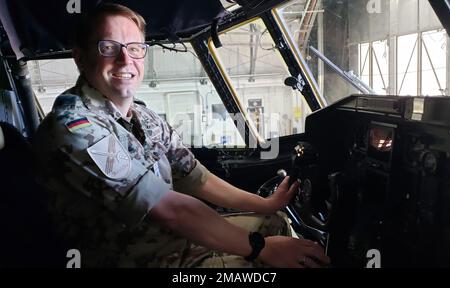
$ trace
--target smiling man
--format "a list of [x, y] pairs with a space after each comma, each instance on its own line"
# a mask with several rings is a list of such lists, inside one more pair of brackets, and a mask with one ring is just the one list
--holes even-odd
[[144, 42], [144, 30], [145, 24], [141, 18], [136, 16], [134, 21], [127, 17], [123, 17], [116, 15], [106, 15], [99, 18], [94, 18], [87, 23], [83, 23], [85, 27], [92, 26], [97, 27], [90, 36], [83, 31], [79, 31], [76, 37], [78, 45], [74, 48], [73, 52], [76, 63], [84, 78], [90, 83], [94, 83], [95, 89], [115, 104], [120, 112], [125, 116], [131, 111], [129, 108], [133, 102], [133, 98], [135, 93], [142, 81], [144, 76], [144, 58], [148, 48]]
[[[145, 23], [142, 17], [126, 7], [115, 4], [102, 4], [86, 16], [77, 34], [73, 55], [81, 74], [75, 86], [58, 97], [52, 110], [42, 123], [35, 138], [36, 154], [42, 168], [41, 181], [51, 194], [49, 206], [59, 233], [71, 248], [77, 248], [81, 253], [82, 267], [248, 267], [266, 265], [277, 267], [319, 267], [330, 262], [317, 244], [310, 241], [281, 235], [291, 235], [285, 215], [276, 212], [289, 202], [298, 187], [298, 182], [289, 187], [287, 178], [270, 198], [265, 198], [239, 189], [218, 178], [207, 170], [182, 143], [175, 131], [155, 113], [133, 98], [144, 76], [144, 61], [148, 48], [145, 42]], [[220, 206], [258, 213], [247, 216], [223, 218], [198, 199], [202, 199]]]

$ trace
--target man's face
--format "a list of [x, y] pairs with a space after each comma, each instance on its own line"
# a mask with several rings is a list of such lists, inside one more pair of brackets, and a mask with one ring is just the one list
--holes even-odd
[[113, 40], [123, 44], [134, 42], [143, 42], [143, 35], [135, 23], [131, 20], [122, 16], [103, 16], [97, 23], [96, 30], [90, 39], [92, 43], [82, 55], [82, 59], [78, 61], [80, 69], [89, 83], [105, 96], [109, 98], [112, 102], [120, 103], [127, 98], [132, 98], [137, 89], [142, 81], [144, 74], [144, 59], [134, 59], [130, 57], [124, 47], [121, 48], [121, 52], [115, 57], [105, 57], [99, 54], [97, 44], [98, 40]]

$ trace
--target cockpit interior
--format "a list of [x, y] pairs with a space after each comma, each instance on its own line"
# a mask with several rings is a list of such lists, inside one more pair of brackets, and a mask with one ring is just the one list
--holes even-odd
[[[332, 267], [447, 267], [450, 256], [450, 99], [450, 2], [446, 0], [342, 0], [257, 0], [137, 1], [115, 1], [142, 13], [148, 24], [146, 42], [151, 47], [146, 59], [145, 79], [136, 96], [174, 127], [197, 158], [213, 173], [238, 187], [267, 197], [273, 193], [286, 175], [301, 182], [298, 193], [285, 210], [296, 234], [320, 243], [332, 261]], [[91, 9], [98, 1], [76, 0], [41, 1], [25, 0], [0, 0], [0, 191], [0, 220], [5, 231], [0, 242], [0, 267], [55, 265], [39, 259], [48, 259], [48, 250], [35, 248], [49, 246], [51, 229], [41, 206], [45, 206], [45, 198], [35, 192], [30, 146], [38, 125], [50, 110], [57, 95], [74, 85], [78, 72], [71, 56], [71, 32], [82, 12]], [[240, 213], [217, 207], [213, 207], [221, 213]]]

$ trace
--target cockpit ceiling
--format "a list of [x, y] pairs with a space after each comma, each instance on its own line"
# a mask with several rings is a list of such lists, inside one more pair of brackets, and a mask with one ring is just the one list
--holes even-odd
[[[18, 59], [25, 56], [32, 58], [43, 54], [67, 50], [71, 49], [71, 39], [74, 27], [79, 20], [81, 14], [90, 10], [98, 3], [103, 1], [82, 0], [44, 0], [39, 1], [31, 0], [0, 0], [0, 19], [11, 43], [12, 48]], [[104, 1], [122, 4], [140, 13], [145, 19], [147, 23], [146, 40], [164, 40], [175, 41], [180, 38], [186, 38], [198, 31], [210, 25], [214, 19], [223, 17], [227, 13], [220, 0], [201, 0], [189, 1], [181, 0], [147, 1], [130, 0], [122, 1]]]

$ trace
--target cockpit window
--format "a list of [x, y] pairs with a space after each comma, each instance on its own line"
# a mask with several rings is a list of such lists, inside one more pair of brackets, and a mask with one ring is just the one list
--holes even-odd
[[228, 11], [232, 11], [242, 6], [240, 6], [240, 5], [232, 1], [222, 0], [220, 1], [224, 8], [228, 10]]
[[[145, 102], [148, 107], [157, 113], [169, 123], [181, 136], [184, 144], [190, 147], [244, 147], [245, 143], [224, 106], [214, 87], [193, 51], [192, 46], [186, 43], [186, 48], [179, 45], [175, 49], [188, 51], [178, 52], [170, 51], [159, 46], [152, 46], [149, 50], [145, 59], [145, 75], [141, 86], [137, 92], [136, 98]], [[74, 85], [79, 74], [75, 65], [73, 59], [60, 59], [56, 60], [29, 61], [34, 90], [45, 114], [50, 111], [56, 96]]]
[[448, 65], [448, 37], [428, 1], [414, 0], [395, 1], [379, 0], [339, 1], [329, 0], [293, 0], [275, 10], [286, 30], [310, 68], [323, 95], [329, 104], [349, 95], [357, 93], [387, 95], [409, 95], [413, 96], [448, 95], [449, 80]]
[[64, 91], [75, 85], [75, 83], [78, 77], [79, 73], [73, 59], [57, 59], [53, 60], [35, 60], [27, 62], [31, 74], [32, 86], [38, 101], [45, 115], [46, 114], [51, 111], [55, 98]]
[[215, 51], [215, 55], [222, 66], [226, 75], [231, 83], [237, 100], [243, 113], [245, 113], [260, 137], [266, 139], [301, 133], [304, 129], [305, 118], [311, 112], [301, 93], [284, 84], [284, 80], [290, 75], [268, 30], [261, 19], [258, 18], [250, 22], [230, 29], [219, 35], [222, 46], [216, 49], [210, 44], [210, 48]]

